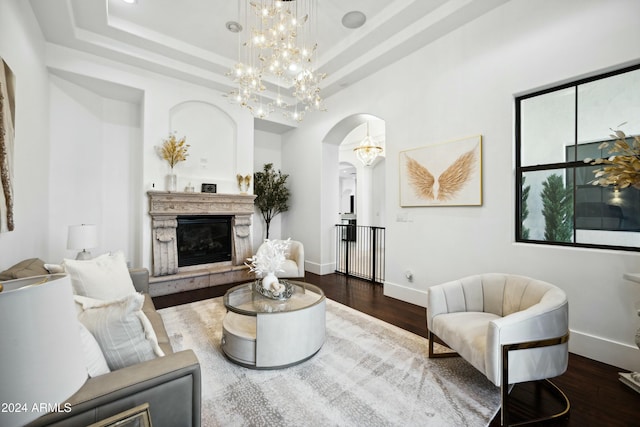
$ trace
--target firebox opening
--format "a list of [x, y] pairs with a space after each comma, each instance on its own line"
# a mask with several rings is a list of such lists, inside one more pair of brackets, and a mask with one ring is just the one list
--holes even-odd
[[220, 262], [232, 260], [232, 240], [231, 236], [232, 224], [232, 216], [178, 216], [178, 224], [176, 232], [177, 236], [178, 266], [181, 267]]

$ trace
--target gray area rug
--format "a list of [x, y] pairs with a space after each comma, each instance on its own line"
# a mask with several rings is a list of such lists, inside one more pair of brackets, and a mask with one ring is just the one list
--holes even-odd
[[174, 350], [193, 349], [201, 363], [202, 377], [202, 426], [471, 426], [486, 426], [499, 408], [499, 389], [461, 358], [429, 359], [426, 339], [327, 299], [326, 340], [320, 351], [306, 362], [282, 370], [253, 370], [235, 365], [225, 358], [220, 347], [222, 320], [226, 312], [221, 297], [159, 310], [165, 323]]

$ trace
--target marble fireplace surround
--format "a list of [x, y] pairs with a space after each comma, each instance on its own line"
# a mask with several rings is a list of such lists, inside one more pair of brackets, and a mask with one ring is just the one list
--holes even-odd
[[[152, 276], [150, 280], [150, 295], [155, 296], [221, 284], [235, 282], [247, 277], [247, 268], [244, 264], [247, 258], [252, 256], [251, 221], [254, 210], [255, 195], [149, 191], [149, 211], [152, 221], [152, 253], [153, 259]], [[232, 261], [228, 262], [179, 268], [176, 233], [178, 216], [198, 216], [201, 215], [223, 215], [232, 217]]]

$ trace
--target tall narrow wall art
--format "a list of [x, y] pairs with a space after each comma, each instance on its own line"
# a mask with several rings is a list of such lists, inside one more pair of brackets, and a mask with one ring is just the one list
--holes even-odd
[[478, 135], [458, 140], [409, 150], [400, 152], [400, 203], [401, 207], [426, 206], [478, 206], [482, 204], [482, 157], [482, 136]]
[[14, 174], [13, 169], [14, 140], [15, 134], [15, 78], [13, 73], [7, 64], [0, 57], [0, 180], [2, 187], [0, 194], [0, 232], [12, 231], [14, 228], [13, 203], [13, 194], [12, 183]]

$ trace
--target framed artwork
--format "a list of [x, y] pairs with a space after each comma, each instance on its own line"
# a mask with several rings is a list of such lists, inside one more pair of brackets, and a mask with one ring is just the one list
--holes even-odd
[[404, 207], [427, 206], [477, 206], [482, 205], [482, 135], [477, 135], [462, 139], [404, 151], [400, 152], [400, 205]]
[[12, 231], [14, 228], [13, 205], [13, 168], [15, 109], [15, 79], [12, 71], [2, 58], [0, 58], [0, 185], [1, 189], [0, 194], [0, 232]]

